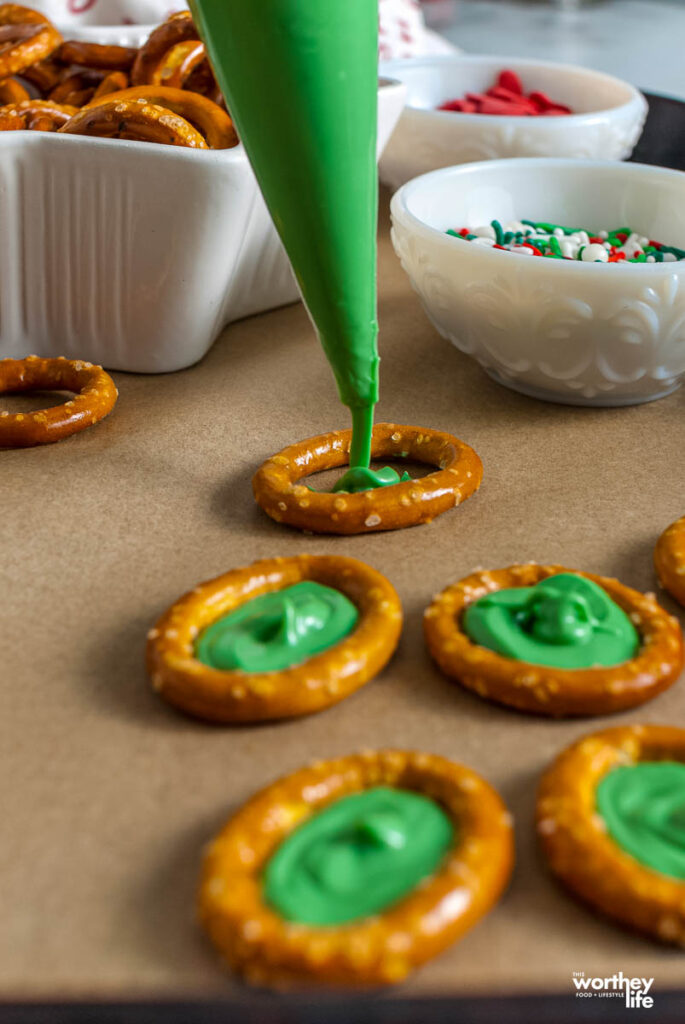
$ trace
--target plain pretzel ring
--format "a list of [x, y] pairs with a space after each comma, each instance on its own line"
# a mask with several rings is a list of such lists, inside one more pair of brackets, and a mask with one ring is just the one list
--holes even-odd
[[[522, 711], [558, 717], [608, 714], [644, 703], [676, 682], [683, 666], [683, 636], [678, 622], [658, 605], [653, 595], [645, 595], [613, 579], [559, 566], [543, 566], [532, 563], [490, 571], [479, 570], [450, 586], [436, 596], [424, 615], [424, 631], [429, 652], [443, 673], [479, 695]], [[597, 583], [629, 617], [639, 632], [642, 643], [636, 656], [620, 665], [582, 669], [566, 669], [529, 663], [505, 656], [473, 642], [462, 629], [461, 621], [466, 608], [485, 595], [501, 589], [531, 586], [558, 573], [571, 573]]]
[[20, 127], [31, 130], [56, 131], [66, 124], [78, 111], [77, 107], [66, 104], [60, 104], [50, 100], [41, 100], [32, 99], [6, 105], [0, 108], [0, 112], [5, 128], [13, 128], [13, 120], [20, 122]]
[[657, 574], [662, 585], [676, 601], [685, 607], [685, 515], [668, 527], [659, 537], [654, 552], [654, 561]]
[[[472, 769], [431, 754], [384, 749], [312, 764], [262, 789], [240, 809], [211, 843], [205, 858], [199, 895], [200, 920], [227, 962], [251, 984], [285, 988], [316, 984], [360, 987], [400, 983], [412, 970], [453, 944], [497, 903], [511, 875], [514, 851], [510, 814], [496, 791]], [[396, 904], [371, 917], [341, 925], [322, 928], [286, 922], [262, 898], [262, 871], [277, 847], [298, 826], [339, 799], [379, 785], [418, 792], [438, 802], [455, 826], [455, 841], [437, 870]]]
[[30, 95], [28, 91], [17, 79], [10, 77], [0, 82], [0, 105], [14, 104], [25, 101], [30, 100]]
[[145, 100], [123, 100], [120, 93], [110, 93], [81, 109], [59, 129], [60, 133], [122, 139], [198, 149], [208, 149], [205, 139], [190, 123], [167, 108], [155, 105]]
[[447, 433], [417, 427], [392, 424], [378, 424], [373, 428], [372, 459], [409, 458], [438, 467], [437, 471], [420, 478], [358, 493], [330, 493], [313, 491], [299, 481], [310, 474], [347, 465], [351, 440], [351, 430], [333, 432], [308, 439], [286, 448], [263, 463], [253, 478], [254, 499], [273, 520], [316, 533], [354, 534], [397, 529], [429, 522], [437, 516], [467, 499], [479, 487], [482, 477], [482, 464], [477, 454], [468, 445]]
[[67, 360], [63, 357], [43, 359], [33, 355], [22, 359], [0, 359], [0, 393], [35, 391], [70, 391], [75, 393], [75, 397], [60, 405], [29, 413], [10, 414], [7, 410], [0, 412], [0, 447], [26, 447], [55, 442], [93, 425], [109, 414], [115, 404], [118, 394], [113, 380], [103, 369], [88, 362]]
[[199, 41], [199, 35], [189, 11], [181, 11], [172, 15], [163, 23], [154, 29], [146, 41], [139, 49], [132, 68], [131, 78], [133, 85], [155, 84], [155, 76], [170, 49], [181, 42], [192, 41]]
[[55, 55], [56, 59], [66, 65], [76, 65], [83, 68], [95, 69], [107, 71], [128, 71], [133, 64], [139, 50], [135, 48], [113, 45], [106, 45], [73, 40], [69, 40], [62, 43]]
[[667, 726], [638, 725], [607, 729], [584, 737], [562, 752], [542, 778], [537, 801], [537, 833], [550, 869], [574, 894], [611, 918], [665, 942], [685, 946], [685, 883], [648, 867], [623, 850], [608, 833], [597, 811], [596, 790], [603, 777], [614, 768], [650, 761], [668, 760], [685, 762], [685, 730]]
[[61, 43], [62, 37], [46, 17], [38, 12], [16, 4], [2, 4], [0, 10], [0, 80], [21, 73], [31, 65], [48, 57]]
[[[168, 86], [149, 85], [129, 88], [105, 97], [105, 102], [115, 100], [125, 103], [146, 103], [162, 107], [174, 113], [189, 123], [204, 137], [209, 148], [216, 149], [232, 148], [239, 142], [232, 120], [226, 112], [210, 99], [197, 93]], [[91, 101], [86, 109], [92, 109], [104, 102], [97, 98]]]
[[[170, 703], [195, 716], [219, 722], [246, 722], [287, 718], [311, 713], [337, 703], [377, 675], [389, 660], [398, 643], [402, 622], [401, 604], [393, 587], [383, 575], [361, 561], [344, 556], [301, 556], [261, 560], [245, 568], [236, 569], [196, 587], [173, 604], [148, 634], [147, 665], [154, 689]], [[361, 615], [353, 631], [338, 643], [298, 665], [279, 671], [256, 673], [215, 669], [196, 659], [194, 652], [195, 639], [208, 625], [260, 594], [279, 590], [309, 579], [341, 591], [357, 606]]]

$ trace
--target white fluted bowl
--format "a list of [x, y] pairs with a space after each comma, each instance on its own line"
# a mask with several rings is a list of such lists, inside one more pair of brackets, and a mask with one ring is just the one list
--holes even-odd
[[503, 223], [521, 218], [602, 229], [628, 225], [651, 238], [685, 249], [685, 173], [639, 164], [541, 159], [524, 159], [468, 164], [436, 171], [411, 180], [394, 195], [391, 206], [393, 245], [435, 328], [461, 351], [474, 357], [498, 382], [539, 399], [579, 405], [621, 406], [654, 400], [675, 390], [685, 374], [685, 262], [642, 264], [600, 264], [522, 256], [485, 247], [445, 234], [446, 228], [475, 227], [496, 219]]
[[[381, 181], [396, 189], [415, 176], [443, 167], [487, 159], [538, 156], [620, 160], [629, 157], [642, 130], [648, 107], [643, 95], [627, 82], [587, 68], [544, 61], [485, 56], [455, 55], [382, 62], [381, 73], [405, 82], [408, 102], [380, 162]], [[502, 68], [510, 68], [520, 75], [526, 92], [538, 89], [572, 108], [575, 114], [559, 117], [527, 117], [468, 114], [434, 109], [445, 101], [490, 88]]]

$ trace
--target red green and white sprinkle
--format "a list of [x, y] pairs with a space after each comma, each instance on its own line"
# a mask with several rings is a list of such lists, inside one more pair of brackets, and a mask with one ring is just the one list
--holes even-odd
[[611, 230], [569, 227], [548, 222], [535, 222], [530, 220], [514, 221], [502, 225], [497, 219], [487, 225], [448, 230], [447, 234], [469, 241], [477, 245], [499, 249], [519, 255], [590, 262], [613, 263], [651, 263], [674, 262], [685, 259], [685, 250], [653, 240], [629, 227], [620, 227]]

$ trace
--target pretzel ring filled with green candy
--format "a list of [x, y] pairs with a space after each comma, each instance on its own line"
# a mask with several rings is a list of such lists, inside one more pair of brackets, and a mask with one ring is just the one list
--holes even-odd
[[[175, 602], [148, 633], [147, 664], [153, 687], [167, 702], [196, 717], [219, 722], [246, 722], [293, 717], [319, 711], [345, 698], [382, 671], [397, 646], [402, 624], [402, 608], [396, 592], [384, 575], [362, 562], [345, 556], [301, 556], [264, 559], [201, 584]], [[293, 591], [307, 589], [299, 606]]]
[[[424, 614], [424, 631], [429, 652], [443, 672], [480, 696], [523, 711], [553, 716], [607, 714], [641, 704], [675, 683], [683, 666], [683, 637], [679, 624], [655, 600], [612, 579], [555, 565], [543, 566], [531, 563], [492, 570], [478, 570], [439, 593]], [[604, 636], [611, 640], [610, 657], [603, 658]]]
[[471, 769], [431, 754], [384, 749], [316, 763], [278, 781], [256, 794], [239, 810], [207, 848], [199, 895], [200, 920], [229, 965], [252, 984], [281, 988], [318, 985], [361, 987], [394, 984], [457, 940], [497, 903], [509, 879], [514, 858], [511, 818], [496, 791]]
[[668, 943], [685, 946], [685, 730], [668, 726], [638, 725], [608, 729], [586, 736], [562, 752], [543, 776], [538, 794], [536, 815], [539, 840], [552, 873], [579, 898], [620, 923]]

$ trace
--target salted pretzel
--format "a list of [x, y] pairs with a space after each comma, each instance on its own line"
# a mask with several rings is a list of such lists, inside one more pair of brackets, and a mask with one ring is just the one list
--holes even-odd
[[58, 103], [62, 103], [77, 107], [81, 107], [92, 99], [104, 77], [103, 72], [90, 69], [83, 69], [64, 76], [61, 80], [49, 94], [48, 99]]
[[[678, 622], [658, 605], [653, 594], [645, 595], [622, 584], [617, 580], [555, 565], [545, 566], [532, 563], [494, 570], [479, 570], [450, 586], [436, 596], [424, 615], [424, 633], [429, 652], [443, 672], [480, 696], [523, 711], [558, 717], [565, 716], [607, 714], [641, 704], [671, 686], [677, 679], [683, 667], [683, 636]], [[515, 587], [530, 587], [558, 573], [571, 573], [592, 581], [602, 587], [613, 601], [626, 612], [640, 635], [641, 645], [635, 657], [621, 664], [608, 667], [568, 669], [529, 663], [505, 656], [473, 642], [462, 628], [463, 614], [468, 607], [480, 598], [497, 590]]]
[[30, 95], [27, 89], [15, 78], [8, 78], [0, 82], [0, 105], [13, 104], [25, 101], [30, 100]]
[[[147, 666], [154, 690], [172, 704], [197, 717], [222, 722], [242, 722], [293, 717], [321, 710], [345, 698], [380, 672], [397, 647], [402, 621], [401, 603], [393, 587], [383, 575], [361, 561], [340, 556], [299, 556], [288, 558], [264, 559], [201, 584], [175, 602], [148, 633]], [[195, 658], [194, 643], [203, 628], [261, 594], [278, 590], [309, 579], [339, 590], [357, 606], [361, 615], [353, 631], [338, 643], [300, 664], [279, 671], [252, 673], [214, 669]]]
[[45, 16], [34, 10], [15, 4], [1, 4], [0, 9], [0, 80], [22, 72], [32, 64], [47, 57], [60, 45], [62, 38], [60, 34]]
[[183, 88], [190, 77], [202, 62], [207, 60], [204, 44], [198, 40], [191, 40], [178, 43], [169, 50], [158, 70], [155, 74], [152, 84], [156, 84], [179, 88]]
[[62, 104], [49, 100], [30, 100], [6, 105], [0, 108], [1, 125], [6, 129], [13, 126], [13, 119], [20, 123], [20, 127], [32, 130], [55, 131], [67, 123], [78, 111], [76, 107], [66, 104]]
[[73, 40], [69, 40], [62, 43], [55, 55], [56, 59], [66, 65], [76, 65], [83, 68], [96, 69], [107, 71], [128, 71], [134, 62], [139, 51], [135, 48], [113, 45], [107, 45]]
[[659, 537], [654, 552], [654, 561], [657, 574], [663, 586], [681, 605], [685, 606], [685, 515], [668, 527]]
[[124, 71], [113, 71], [106, 74], [95, 90], [92, 99], [98, 99], [123, 90], [128, 87], [128, 77]]
[[97, 100], [95, 106], [88, 106], [78, 111], [59, 129], [60, 133], [94, 136], [102, 138], [116, 138], [200, 149], [207, 149], [207, 144], [201, 134], [186, 120], [164, 107], [154, 105], [144, 100], [122, 100], [119, 93], [113, 93]]
[[[413, 970], [454, 943], [497, 903], [510, 877], [513, 863], [512, 820], [497, 792], [471, 769], [431, 754], [384, 749], [315, 763], [283, 778], [257, 793], [234, 815], [207, 848], [199, 894], [200, 919], [209, 936], [231, 966], [251, 984], [282, 988], [323, 984], [359, 987], [399, 983]], [[340, 799], [379, 786], [410, 790], [435, 800], [455, 825], [455, 839], [436, 871], [396, 903], [371, 917], [337, 926], [318, 927], [285, 921], [264, 899], [262, 877], [264, 868], [280, 844], [299, 826]]]
[[[134, 85], [163, 84], [171, 62], [172, 67], [175, 59], [169, 56], [179, 44], [190, 43], [201, 43], [190, 12], [182, 11], [172, 15], [153, 31], [139, 50], [132, 68], [131, 79]], [[202, 59], [207, 59], [202, 45]]]
[[[212, 101], [204, 96], [186, 90], [163, 86], [139, 86], [127, 89], [107, 97], [107, 102], [115, 99], [125, 103], [137, 102], [157, 105], [173, 112], [187, 121], [205, 138], [208, 146], [213, 149], [223, 149], [235, 146], [238, 140], [232, 121], [228, 114]], [[88, 106], [92, 108], [100, 104], [101, 99], [94, 99]]]
[[103, 369], [88, 362], [67, 360], [63, 357], [44, 359], [34, 356], [23, 359], [0, 359], [0, 393], [40, 391], [73, 391], [75, 397], [60, 405], [33, 412], [11, 414], [6, 411], [0, 411], [0, 447], [25, 447], [55, 442], [97, 423], [111, 412], [117, 398], [117, 390], [112, 379]]
[[437, 471], [421, 478], [359, 493], [330, 493], [314, 491], [299, 481], [311, 474], [346, 465], [349, 457], [351, 430], [337, 431], [311, 438], [285, 448], [262, 464], [253, 478], [254, 499], [273, 520], [316, 533], [353, 534], [396, 529], [428, 522], [445, 511], [461, 503], [477, 490], [482, 478], [482, 464], [478, 456], [468, 445], [449, 434], [423, 428], [385, 423], [373, 427], [372, 459], [411, 459], [437, 467]]
[[685, 762], [685, 730], [669, 726], [635, 725], [607, 729], [584, 737], [562, 752], [542, 777], [537, 800], [537, 833], [551, 871], [577, 896], [611, 918], [664, 942], [685, 946], [685, 882], [653, 870], [622, 849], [608, 833], [604, 822], [597, 812], [597, 786], [612, 769], [648, 761], [668, 761]]
[[64, 67], [56, 62], [53, 57], [44, 60], [36, 62], [22, 71], [22, 78], [32, 84], [45, 97], [59, 82], [64, 72]]

